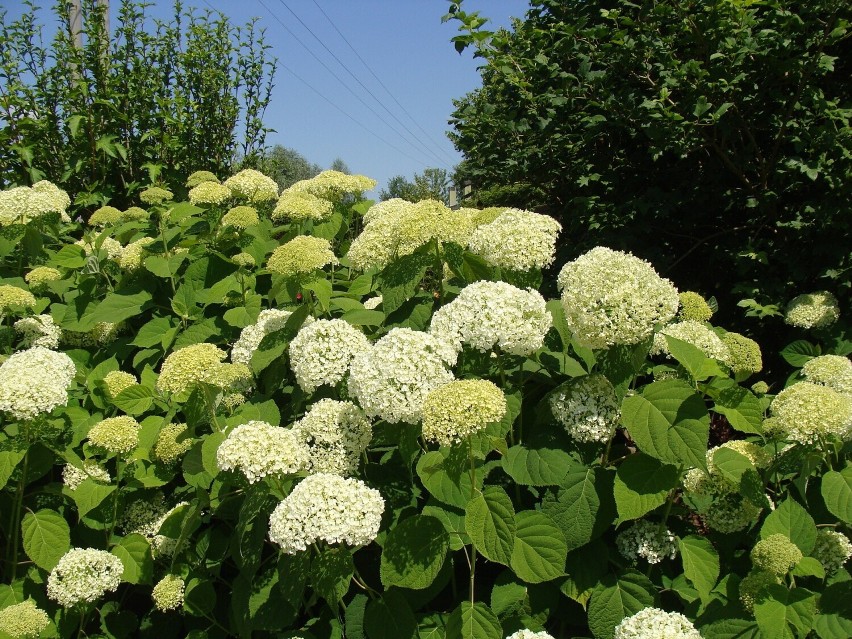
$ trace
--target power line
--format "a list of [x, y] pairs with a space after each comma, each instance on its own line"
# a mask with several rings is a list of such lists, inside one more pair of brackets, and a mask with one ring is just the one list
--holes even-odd
[[450, 167], [423, 143], [415, 133], [392, 112], [388, 109], [386, 105], [374, 95], [372, 91], [367, 87], [363, 83], [335, 53], [328, 48], [328, 47], [300, 17], [290, 8], [284, 0], [278, 0], [320, 44], [334, 59], [358, 84], [365, 91], [417, 142], [428, 155], [430, 155], [440, 163]]
[[[444, 152], [439, 143], [427, 132], [421, 127], [419, 123], [397, 99], [395, 95], [388, 88], [370, 66], [362, 57], [316, 0], [312, 0], [313, 2], [338, 34], [373, 77], [396, 104], [423, 134], [432, 141], [438, 151], [443, 154]], [[449, 156], [444, 156], [446, 160]], [[448, 160], [452, 164], [453, 160]]]

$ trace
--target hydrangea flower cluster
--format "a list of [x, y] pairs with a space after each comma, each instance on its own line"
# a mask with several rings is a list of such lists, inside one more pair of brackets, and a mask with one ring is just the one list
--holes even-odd
[[740, 582], [739, 587], [739, 597], [744, 609], [749, 612], [753, 612], [755, 604], [760, 602], [763, 598], [766, 590], [769, 586], [781, 583], [781, 579], [775, 573], [763, 570], [758, 569], [750, 571]]
[[22, 186], [0, 191], [0, 226], [6, 226], [14, 224], [26, 224], [52, 215], [66, 221], [70, 221], [65, 210], [70, 204], [70, 199], [66, 192], [45, 179], [30, 187]]
[[143, 260], [147, 253], [146, 248], [156, 241], [153, 237], [143, 237], [128, 244], [123, 250], [121, 255], [118, 259], [118, 264], [120, 268], [129, 272], [135, 272], [142, 266]]
[[209, 180], [202, 182], [190, 189], [188, 196], [190, 203], [194, 205], [221, 205], [232, 197], [231, 189], [227, 186]]
[[682, 321], [686, 321], [690, 320], [700, 322], [708, 322], [713, 315], [713, 311], [703, 296], [696, 292], [690, 291], [686, 291], [679, 294], [679, 299], [680, 307], [678, 313], [678, 318]]
[[761, 371], [763, 367], [761, 348], [757, 342], [738, 333], [728, 332], [721, 337], [722, 342], [729, 352], [729, 357], [726, 363], [738, 377], [744, 377]]
[[581, 442], [597, 442], [602, 443], [608, 441], [620, 418], [620, 404], [614, 388], [605, 375], [593, 374], [572, 379], [561, 385], [550, 394], [548, 401], [552, 414], [574, 440]]
[[109, 205], [105, 205], [95, 210], [88, 218], [87, 225], [102, 228], [109, 226], [119, 225], [123, 220], [123, 216], [121, 211], [115, 207]]
[[817, 536], [814, 548], [810, 554], [823, 565], [827, 576], [832, 576], [841, 568], [852, 555], [852, 543], [846, 535], [834, 530], [820, 528], [817, 532]]
[[54, 268], [45, 266], [39, 266], [34, 268], [25, 275], [25, 280], [28, 284], [31, 290], [38, 292], [45, 290], [50, 282], [61, 280], [62, 276], [60, 271]]
[[375, 188], [377, 181], [362, 175], [351, 175], [333, 170], [326, 170], [311, 178], [297, 182], [288, 188], [292, 192], [305, 192], [332, 201], [338, 201], [346, 194], [358, 194]]
[[436, 388], [429, 392], [423, 404], [423, 437], [430, 441], [436, 441], [443, 446], [451, 446], [482, 430], [491, 423], [500, 421], [507, 412], [507, 403], [502, 390], [490, 381], [478, 379], [452, 381]]
[[122, 222], [137, 221], [143, 221], [149, 219], [150, 213], [141, 207], [131, 206], [122, 213]]
[[[261, 311], [255, 324], [243, 328], [239, 337], [234, 344], [231, 351], [231, 362], [249, 365], [252, 356], [265, 336], [278, 330], [283, 329], [291, 315], [291, 311], [275, 309], [268, 309]], [[303, 325], [307, 325], [312, 322], [313, 318], [307, 317]]]
[[543, 297], [536, 291], [529, 289], [525, 291], [505, 282], [478, 281], [466, 286], [454, 300], [436, 311], [431, 319], [430, 334], [450, 344], [459, 352], [465, 343], [482, 352], [496, 347], [508, 354], [529, 355], [542, 346], [546, 333], [552, 325], [552, 317], [548, 311]]
[[272, 219], [277, 221], [288, 219], [297, 221], [310, 220], [320, 221], [328, 218], [333, 213], [333, 202], [304, 191], [293, 191], [287, 188], [281, 195], [271, 215]]
[[221, 470], [241, 472], [251, 484], [257, 482], [268, 476], [281, 477], [293, 474], [307, 469], [310, 459], [310, 453], [304, 441], [293, 430], [275, 426], [263, 421], [250, 421], [234, 428], [220, 445], [217, 451], [217, 464]]
[[105, 419], [97, 423], [89, 430], [88, 437], [89, 443], [96, 448], [115, 454], [124, 455], [130, 452], [138, 445], [140, 425], [133, 417], [124, 415]]
[[248, 386], [251, 379], [251, 372], [245, 364], [237, 363], [230, 364], [222, 362], [226, 355], [224, 351], [210, 343], [200, 343], [181, 348], [169, 355], [163, 363], [156, 386], [159, 391], [181, 394], [191, 390], [197, 383], [207, 383], [224, 390], [239, 390]]
[[220, 223], [224, 227], [232, 227], [242, 230], [256, 225], [260, 223], [260, 219], [257, 212], [253, 207], [243, 205], [234, 207], [228, 210], [222, 218]]
[[702, 351], [706, 356], [724, 363], [728, 362], [731, 356], [728, 348], [714, 331], [702, 323], [692, 320], [687, 320], [668, 325], [655, 334], [651, 354], [656, 355], [662, 354], [669, 356], [669, 348], [664, 336], [670, 336], [688, 343]]
[[111, 483], [111, 477], [108, 471], [102, 468], [94, 460], [89, 460], [82, 463], [82, 467], [78, 467], [71, 464], [67, 464], [63, 467], [62, 476], [64, 485], [70, 490], [76, 490], [83, 481], [90, 479], [98, 483], [108, 484]]
[[39, 637], [50, 623], [50, 619], [45, 611], [37, 607], [36, 602], [30, 598], [20, 603], [14, 604], [0, 610], [0, 632], [17, 639], [21, 639]]
[[16, 321], [14, 324], [15, 331], [21, 335], [21, 346], [25, 349], [37, 346], [54, 350], [58, 348], [61, 339], [62, 331], [60, 327], [56, 325], [51, 315], [47, 314], [26, 317]]
[[187, 179], [185, 186], [190, 189], [195, 187], [204, 182], [211, 182], [218, 183], [221, 181], [212, 172], [203, 170], [192, 172]]
[[186, 424], [182, 423], [170, 423], [163, 427], [159, 433], [153, 449], [154, 458], [168, 465], [175, 464], [192, 447], [193, 441], [190, 435]]
[[41, 414], [48, 413], [58, 406], [64, 406], [68, 400], [68, 389], [76, 373], [75, 364], [67, 354], [37, 346], [12, 355], [0, 365], [0, 410], [10, 413], [14, 418], [21, 420], [31, 420]]
[[253, 203], [260, 203], [272, 201], [278, 198], [278, 185], [273, 179], [254, 169], [244, 169], [225, 180], [224, 186], [229, 188], [234, 197], [238, 197]]
[[267, 262], [267, 269], [274, 273], [290, 278], [311, 274], [329, 264], [339, 264], [338, 260], [331, 249], [329, 241], [323, 238], [302, 235], [296, 237], [275, 249]]
[[108, 372], [103, 379], [104, 390], [106, 394], [110, 399], [114, 399], [124, 390], [138, 383], [136, 376], [130, 373], [116, 370]]
[[676, 314], [679, 302], [677, 289], [666, 279], [660, 277], [649, 263], [629, 254], [602, 247], [597, 247], [562, 267], [556, 282], [562, 293], [562, 304], [568, 325], [580, 342], [592, 348], [598, 349], [620, 344], [631, 345], [642, 341], [652, 334], [656, 326], [668, 323]]
[[781, 577], [787, 574], [802, 558], [802, 552], [786, 535], [778, 533], [770, 535], [756, 543], [749, 555], [755, 568], [769, 572]]
[[269, 537], [271, 541], [280, 545], [283, 552], [293, 554], [305, 550], [307, 546], [321, 540], [331, 544], [344, 543], [351, 546], [368, 545], [377, 535], [385, 505], [384, 500], [379, 492], [359, 480], [325, 473], [318, 473], [306, 477], [293, 490], [272, 512], [269, 522]]
[[234, 263], [244, 268], [248, 268], [252, 267], [256, 265], [256, 260], [250, 253], [242, 252], [235, 255], [231, 258]]
[[770, 406], [770, 414], [774, 421], [775, 427], [791, 441], [806, 444], [811, 444], [824, 437], [833, 436], [845, 441], [852, 432], [852, 396], [844, 395], [829, 387], [805, 381], [793, 384], [777, 394]]
[[833, 355], [829, 354], [816, 357], [806, 362], [802, 368], [801, 373], [808, 382], [827, 386], [844, 395], [852, 395], [852, 360], [845, 356]]
[[528, 629], [521, 629], [506, 637], [506, 639], [554, 639], [552, 635], [544, 631], [535, 632]]
[[144, 536], [151, 546], [152, 553], [155, 558], [173, 556], [177, 546], [177, 540], [160, 534], [160, 529], [168, 517], [179, 508], [188, 505], [188, 502], [180, 502], [170, 508], [166, 506], [163, 495], [158, 493], [153, 499], [138, 500], [130, 504], [125, 510], [120, 525], [126, 534], [134, 533]]
[[47, 596], [67, 608], [78, 604], [95, 602], [107, 592], [115, 591], [119, 586], [124, 569], [122, 562], [118, 557], [106, 551], [89, 548], [73, 548], [65, 553], [50, 573], [47, 582]]
[[404, 210], [410, 207], [412, 203], [401, 198], [392, 198], [380, 201], [372, 205], [364, 214], [362, 218], [364, 226], [379, 218], [387, 214], [392, 215], [398, 215]]
[[708, 526], [723, 533], [735, 532], [746, 527], [759, 515], [761, 508], [744, 497], [740, 492], [739, 485], [728, 480], [716, 466], [713, 461], [716, 451], [722, 448], [729, 448], [747, 457], [757, 469], [765, 467], [770, 463], [770, 456], [757, 445], [741, 440], [733, 440], [708, 450], [706, 458], [709, 473], [697, 468], [689, 469], [684, 478], [684, 487], [686, 496], [695, 498], [700, 504], [698, 511]]
[[3, 284], [5, 285], [0, 285], [0, 317], [9, 311], [14, 309], [31, 308], [35, 305], [36, 301], [34, 296], [30, 292], [16, 286]]
[[102, 251], [106, 254], [107, 259], [118, 262], [124, 250], [124, 248], [119, 241], [109, 236], [102, 235], [94, 238], [90, 237], [84, 237], [74, 243], [83, 248], [85, 254], [89, 256]]
[[822, 328], [832, 325], [839, 319], [840, 311], [838, 300], [833, 294], [827, 291], [818, 291], [797, 296], [788, 303], [785, 312], [785, 322], [790, 325], [807, 329]]
[[526, 271], [545, 268], [553, 262], [557, 237], [562, 227], [556, 220], [549, 216], [518, 209], [507, 209], [492, 222], [483, 224], [474, 230], [468, 242], [468, 248], [492, 266], [518, 271]]
[[309, 458], [307, 468], [309, 473], [328, 473], [343, 476], [353, 475], [357, 471], [361, 455], [366, 449], [372, 438], [372, 426], [361, 409], [351, 402], [324, 398], [313, 404], [306, 414], [292, 426], [295, 435], [308, 444]]
[[365, 309], [369, 310], [373, 310], [377, 308], [381, 304], [383, 300], [383, 295], [376, 295], [366, 300], [363, 304]]
[[152, 591], [152, 601], [157, 609], [164, 612], [177, 609], [183, 605], [185, 589], [185, 584], [181, 576], [170, 574], [162, 578], [154, 587]]
[[422, 405], [430, 391], [453, 380], [453, 376], [446, 366], [455, 364], [456, 353], [430, 334], [405, 328], [394, 328], [374, 344], [372, 348], [356, 355], [351, 363], [348, 387], [350, 392], [358, 401], [369, 417], [377, 416], [391, 423], [403, 422], [417, 424], [422, 418]]
[[290, 364], [300, 387], [308, 393], [323, 385], [333, 386], [345, 378], [352, 360], [357, 354], [369, 350], [371, 346], [369, 341], [359, 329], [341, 319], [324, 320], [320, 319], [304, 326], [292, 340], [289, 347]]
[[653, 607], [648, 607], [628, 617], [624, 618], [614, 630], [613, 639], [701, 639], [701, 635], [688, 618], [679, 613], [666, 611]]
[[640, 520], [616, 536], [616, 545], [622, 556], [634, 563], [643, 558], [650, 564], [656, 564], [662, 562], [665, 558], [674, 559], [679, 553], [677, 537], [669, 530], [663, 527], [658, 523], [645, 520]]
[[159, 205], [165, 202], [173, 200], [174, 194], [168, 189], [152, 185], [151, 185], [139, 193], [139, 199], [143, 202], [150, 205]]

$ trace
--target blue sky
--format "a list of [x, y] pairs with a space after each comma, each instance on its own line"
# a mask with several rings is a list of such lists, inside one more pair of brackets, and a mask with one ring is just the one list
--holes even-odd
[[[343, 159], [352, 171], [377, 179], [381, 189], [394, 174], [410, 178], [430, 165], [450, 169], [461, 159], [446, 136], [453, 100], [480, 86], [477, 61], [470, 50], [458, 55], [450, 40], [457, 32], [456, 22], [440, 23], [450, 4], [444, 0], [187, 0], [185, 4], [220, 11], [239, 24], [258, 16], [273, 54], [279, 61], [271, 103], [264, 118], [267, 125], [277, 131], [268, 135], [267, 142], [295, 148], [311, 161], [327, 168], [337, 156]], [[476, 11], [492, 20], [488, 27], [509, 26], [511, 16], [522, 17], [528, 7], [528, 0], [464, 0], [464, 11]], [[172, 1], [156, 0], [148, 10], [150, 17], [170, 17]], [[383, 105], [378, 104], [322, 45], [343, 62]], [[11, 18], [21, 10], [18, 0], [0, 0]], [[334, 72], [338, 79], [318, 62], [317, 58]], [[120, 0], [112, 0], [113, 15]]]

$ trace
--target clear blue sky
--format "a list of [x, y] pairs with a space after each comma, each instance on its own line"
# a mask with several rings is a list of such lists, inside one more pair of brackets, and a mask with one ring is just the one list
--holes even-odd
[[[449, 39], [457, 34], [457, 22], [440, 23], [450, 4], [445, 0], [186, 0], [187, 6], [222, 11], [237, 25], [258, 16], [274, 56], [280, 60], [271, 102], [265, 117], [266, 124], [277, 131], [269, 135], [266, 142], [294, 148], [311, 161], [327, 168], [337, 156], [343, 159], [352, 171], [377, 179], [381, 189], [390, 177], [400, 174], [409, 178], [431, 165], [451, 169], [461, 158], [445, 135], [455, 99], [480, 86], [476, 60], [469, 49], [459, 56]], [[464, 9], [492, 19], [488, 27], [509, 26], [511, 16], [522, 17], [528, 7], [528, 0], [465, 0]], [[147, 12], [153, 17], [169, 18], [172, 0], [156, 0]], [[20, 12], [19, 0], [0, 0], [0, 5], [13, 17]], [[324, 44], [393, 115], [374, 100], [322, 45]], [[370, 71], [371, 70], [394, 96], [390, 97]], [[111, 0], [113, 19], [120, 0]], [[339, 81], [317, 58], [338, 76]]]

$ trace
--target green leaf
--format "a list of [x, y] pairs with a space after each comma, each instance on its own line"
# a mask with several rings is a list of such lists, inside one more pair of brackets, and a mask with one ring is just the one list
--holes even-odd
[[245, 303], [237, 307], [229, 309], [223, 314], [223, 319], [231, 326], [238, 328], [244, 328], [255, 323], [261, 311], [261, 302], [262, 298], [258, 295], [249, 293], [245, 297]]
[[762, 639], [759, 628], [755, 622], [751, 620], [739, 619], [722, 619], [704, 626], [700, 626], [699, 630], [703, 639]]
[[510, 498], [501, 487], [489, 486], [467, 503], [465, 517], [465, 529], [478, 551], [489, 560], [509, 565], [512, 554], [516, 529], [515, 512]]
[[0, 451], [0, 489], [4, 488], [9, 479], [17, 466], [26, 454], [26, 448], [17, 449], [14, 448]]
[[822, 593], [819, 603], [819, 613], [815, 620], [814, 627], [821, 639], [847, 639], [852, 636], [852, 581], [844, 581], [828, 585]]
[[625, 398], [622, 407], [622, 421], [629, 431], [631, 436], [642, 451], [664, 462], [680, 466], [705, 467], [709, 433], [709, 418], [702, 396], [696, 393], [687, 383], [680, 380], [663, 380], [646, 386], [641, 393]]
[[516, 530], [510, 565], [518, 577], [529, 583], [539, 583], [552, 580], [565, 574], [565, 565], [568, 548], [563, 533], [552, 519], [540, 511], [522, 511], [516, 514]]
[[214, 478], [219, 474], [219, 469], [217, 459], [217, 453], [219, 445], [226, 439], [225, 433], [215, 432], [206, 437], [202, 445], [202, 462], [204, 470]]
[[647, 454], [635, 453], [622, 462], [617, 470], [614, 487], [614, 494], [620, 522], [640, 518], [664, 503], [669, 492], [678, 485], [678, 471], [675, 466], [663, 463]]
[[749, 459], [740, 453], [730, 448], [720, 447], [715, 452], [713, 456], [713, 464], [729, 482], [736, 485], [740, 484], [745, 473], [750, 470], [756, 470]]
[[[416, 471], [424, 486], [434, 497], [443, 502], [456, 507], [465, 508], [472, 495], [471, 481], [469, 471], [469, 465], [466, 454], [459, 446], [451, 449], [443, 448], [437, 451], [430, 451], [420, 456], [417, 463]], [[482, 476], [477, 474], [478, 479]]]
[[73, 499], [77, 507], [79, 517], [82, 518], [91, 511], [100, 505], [117, 487], [113, 485], [106, 485], [98, 483], [90, 479], [86, 479], [74, 490], [70, 492]]
[[427, 268], [434, 263], [434, 240], [410, 255], [403, 256], [393, 261], [378, 274], [375, 279], [375, 287], [383, 293], [382, 307], [386, 315], [390, 314], [401, 306], [416, 293], [419, 284], [426, 272]]
[[471, 543], [471, 539], [465, 530], [465, 511], [431, 500], [422, 508], [422, 514], [432, 516], [438, 518], [443, 524], [449, 536], [450, 542], [450, 551], [460, 550], [465, 545]]
[[813, 557], [803, 557], [792, 569], [790, 574], [794, 577], [816, 577], [820, 579], [825, 579], [825, 568], [819, 560]]
[[364, 629], [369, 639], [410, 639], [417, 636], [417, 621], [408, 603], [398, 590], [393, 589], [388, 591], [380, 598], [369, 602], [364, 615]]
[[707, 379], [712, 376], [720, 375], [722, 372], [712, 358], [708, 358], [703, 351], [691, 344], [668, 335], [664, 335], [669, 351], [673, 358], [679, 362], [689, 374], [692, 379], [696, 381], [702, 381]]
[[184, 601], [184, 609], [191, 614], [201, 616], [207, 615], [215, 609], [216, 605], [216, 593], [211, 580], [194, 577], [187, 582]]
[[763, 408], [759, 399], [748, 390], [738, 385], [734, 384], [719, 393], [714, 406], [714, 411], [725, 416], [733, 428], [743, 433], [762, 434]]
[[807, 362], [821, 354], [821, 349], [817, 346], [812, 344], [806, 340], [796, 340], [783, 348], [780, 352], [781, 356], [792, 366], [797, 367], [802, 367]]
[[368, 603], [370, 601], [366, 595], [362, 594], [356, 594], [346, 607], [345, 614], [345, 636], [348, 639], [366, 639], [364, 624], [364, 620]]
[[26, 513], [21, 524], [21, 529], [23, 548], [27, 555], [37, 566], [48, 571], [53, 569], [61, 558], [70, 548], [70, 527], [63, 517], [55, 511], [48, 509], [43, 509], [34, 513], [30, 512]]
[[[803, 638], [812, 629], [816, 612], [816, 599], [815, 594], [803, 588], [794, 588], [789, 590], [784, 586], [772, 584], [766, 588], [767, 596], [754, 604], [754, 614], [763, 636], [777, 638], [798, 636]], [[791, 627], [796, 630], [795, 634], [791, 631]]]
[[115, 406], [129, 415], [139, 415], [145, 412], [152, 406], [155, 394], [151, 388], [137, 384], [133, 384], [120, 392], [112, 401]]
[[449, 536], [440, 520], [434, 517], [422, 515], [415, 515], [399, 523], [389, 532], [381, 557], [380, 572], [381, 583], [387, 588], [393, 586], [415, 589], [423, 589], [432, 584], [441, 569], [449, 548]]
[[509, 448], [508, 452], [502, 459], [502, 466], [506, 473], [519, 484], [534, 486], [552, 486], [559, 485], [565, 477], [573, 464], [572, 459], [567, 453], [561, 450], [544, 448], [538, 449], [529, 449], [519, 445]]
[[354, 572], [354, 564], [351, 551], [343, 546], [335, 548], [326, 548], [311, 562], [311, 576], [313, 588], [331, 605], [335, 607], [348, 591]]
[[176, 320], [171, 317], [155, 317], [141, 327], [130, 344], [146, 348], [156, 346], [164, 346], [163, 341], [164, 335], [177, 330], [174, 324]]
[[503, 630], [499, 620], [489, 607], [480, 602], [472, 603], [468, 601], [464, 601], [448, 616], [446, 628], [446, 639], [503, 639]]
[[829, 471], [822, 477], [821, 492], [826, 506], [831, 513], [846, 523], [852, 523], [852, 466], [848, 465], [841, 472]]
[[79, 269], [85, 265], [86, 261], [86, 254], [82, 247], [75, 244], [69, 244], [62, 247], [51, 259], [51, 265], [72, 269]]
[[569, 552], [566, 561], [566, 570], [567, 576], [560, 586], [561, 592], [566, 596], [576, 601], [585, 607], [592, 593], [607, 573], [609, 569], [609, 551], [605, 542], [599, 539], [583, 547]]
[[689, 535], [679, 540], [679, 547], [685, 575], [699, 593], [704, 601], [708, 599], [719, 578], [720, 568], [719, 556], [712, 544], [706, 538], [693, 535]]
[[385, 314], [381, 311], [362, 309], [354, 309], [344, 313], [340, 318], [355, 326], [381, 326], [384, 322], [385, 318]]
[[588, 468], [570, 472], [563, 481], [555, 497], [547, 496], [542, 504], [542, 511], [549, 515], [559, 526], [566, 540], [568, 550], [580, 548], [604, 533], [615, 518], [616, 510], [613, 495], [613, 473], [600, 468]]
[[784, 534], [802, 551], [803, 555], [809, 555], [814, 547], [817, 534], [816, 526], [813, 519], [804, 508], [791, 498], [789, 497], [778, 506], [775, 511], [769, 514], [760, 530], [760, 538], [764, 539], [773, 534]]
[[121, 560], [125, 570], [122, 575], [122, 581], [135, 584], [151, 584], [153, 576], [153, 562], [150, 545], [144, 536], [137, 534], [130, 534], [121, 539], [118, 545], [110, 551]]
[[124, 290], [108, 293], [105, 299], [95, 307], [91, 315], [86, 318], [87, 330], [91, 330], [98, 322], [118, 323], [139, 315], [152, 304], [152, 294], [146, 290], [135, 287]]
[[612, 639], [615, 627], [625, 618], [632, 615], [647, 607], [653, 606], [655, 587], [649, 579], [640, 573], [629, 571], [617, 579], [611, 578], [607, 580], [592, 593], [588, 608], [588, 621], [589, 627], [597, 639]]

